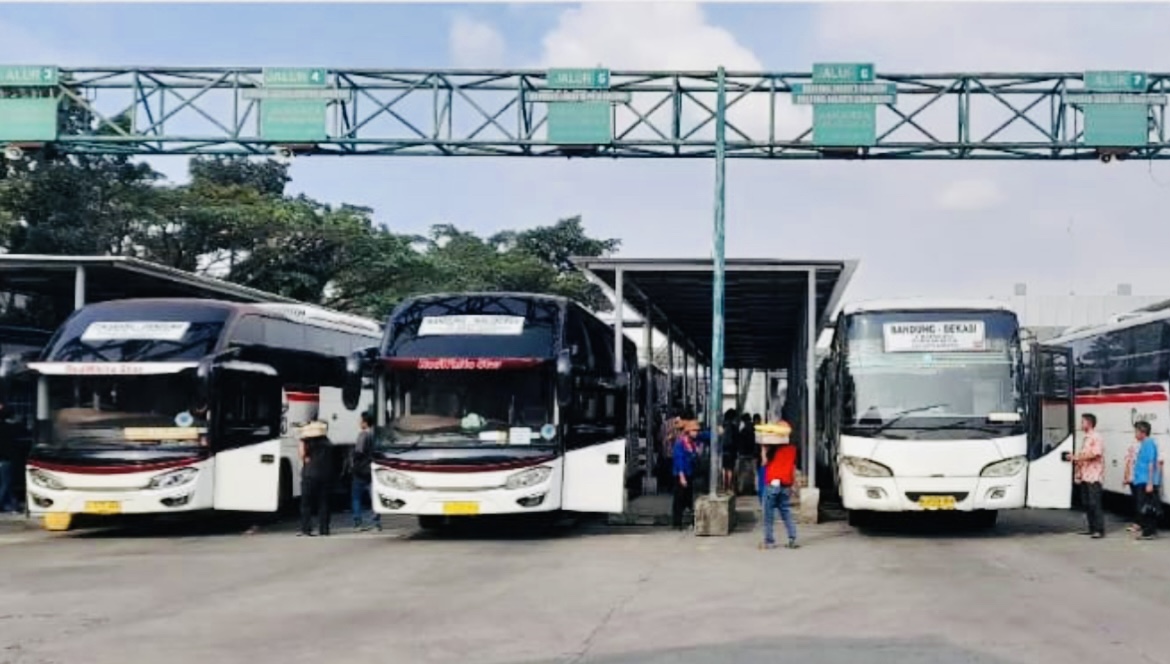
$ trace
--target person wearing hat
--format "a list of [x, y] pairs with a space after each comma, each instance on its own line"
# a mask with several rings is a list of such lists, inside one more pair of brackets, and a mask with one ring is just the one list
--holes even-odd
[[301, 523], [300, 536], [313, 536], [312, 525], [313, 512], [317, 513], [318, 533], [323, 536], [330, 536], [330, 507], [331, 481], [333, 472], [332, 465], [332, 445], [327, 436], [327, 423], [320, 421], [312, 421], [301, 427], [300, 434], [299, 452], [302, 463], [301, 483]]
[[686, 508], [693, 508], [693, 499], [695, 468], [698, 452], [696, 440], [700, 430], [698, 420], [682, 420], [681, 425], [682, 435], [675, 441], [672, 451], [673, 481], [672, 526], [677, 530], [683, 530], [683, 516]]
[[787, 548], [793, 549], [798, 548], [795, 522], [791, 509], [791, 492], [795, 479], [796, 447], [790, 444], [791, 427], [784, 420], [774, 424], [756, 426], [757, 435], [760, 445], [760, 456], [765, 476], [764, 499], [764, 540], [761, 544], [760, 549], [769, 549], [776, 548], [774, 529], [775, 510], [779, 510], [787, 532], [788, 540]]

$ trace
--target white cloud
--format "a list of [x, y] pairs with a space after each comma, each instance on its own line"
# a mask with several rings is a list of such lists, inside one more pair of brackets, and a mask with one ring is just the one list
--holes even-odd
[[[712, 71], [722, 64], [729, 72], [759, 72], [765, 69], [759, 57], [743, 44], [729, 30], [710, 23], [699, 4], [687, 2], [657, 2], [619, 3], [597, 2], [562, 11], [555, 27], [542, 38], [543, 51], [538, 67], [585, 67], [604, 66], [616, 70]], [[751, 138], [768, 135], [769, 111], [766, 95], [754, 94], [733, 103], [737, 93], [730, 92], [727, 119]], [[781, 100], [776, 109], [777, 135], [794, 137], [809, 126], [810, 112]], [[708, 112], [684, 99], [684, 133], [709, 116]], [[670, 111], [668, 103], [648, 117], [655, 127], [662, 129], [670, 127]], [[618, 131], [636, 121], [634, 114], [619, 112]], [[715, 94], [695, 95], [709, 109], [715, 109]], [[697, 135], [713, 136], [713, 125], [709, 122]], [[644, 115], [656, 99], [648, 104], [634, 103]], [[629, 138], [649, 137], [650, 133], [640, 129]], [[728, 140], [741, 138], [729, 129]]]
[[1004, 196], [997, 183], [991, 180], [983, 179], [964, 179], [951, 182], [942, 188], [935, 197], [935, 204], [941, 209], [947, 211], [977, 211], [986, 210], [996, 207], [1003, 202]]
[[449, 45], [451, 61], [455, 67], [478, 68], [489, 68], [502, 66], [505, 62], [507, 49], [505, 40], [498, 30], [490, 24], [461, 14], [454, 17], [449, 32]]

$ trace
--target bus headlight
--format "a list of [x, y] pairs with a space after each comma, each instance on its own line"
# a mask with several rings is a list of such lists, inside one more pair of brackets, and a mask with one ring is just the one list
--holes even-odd
[[152, 490], [169, 489], [185, 485], [193, 481], [198, 474], [198, 469], [194, 468], [181, 468], [181, 469], [158, 475], [152, 478], [147, 486], [147, 490]]
[[385, 468], [379, 468], [374, 473], [380, 484], [395, 489], [403, 491], [414, 491], [417, 487], [413, 479], [403, 473]]
[[67, 487], [57, 479], [54, 476], [39, 469], [31, 468], [28, 472], [28, 476], [35, 485], [52, 490], [63, 490]]
[[505, 488], [510, 490], [530, 487], [542, 483], [547, 480], [551, 473], [552, 468], [545, 466], [539, 466], [518, 472], [508, 477], [505, 483]]
[[862, 477], [892, 477], [892, 471], [887, 467], [874, 461], [858, 457], [843, 456], [840, 461], [843, 466], [853, 474]]
[[1009, 477], [1017, 475], [1028, 465], [1025, 457], [1019, 456], [991, 463], [984, 467], [979, 475], [982, 477]]

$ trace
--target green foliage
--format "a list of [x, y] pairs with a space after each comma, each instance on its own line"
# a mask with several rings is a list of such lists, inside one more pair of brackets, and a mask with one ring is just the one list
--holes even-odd
[[[426, 237], [398, 234], [374, 222], [372, 209], [348, 205], [331, 206], [304, 196], [289, 196], [284, 191], [290, 179], [286, 164], [240, 158], [194, 158], [190, 164], [190, 182], [179, 186], [162, 183], [160, 173], [125, 156], [63, 156], [46, 149], [23, 163], [0, 163], [0, 247], [11, 253], [129, 255], [190, 271], [212, 273], [239, 284], [378, 318], [408, 295], [444, 291], [520, 291], [567, 295], [598, 309], [609, 309], [607, 298], [575, 270], [570, 257], [606, 255], [618, 249], [619, 240], [589, 238], [579, 216], [563, 219], [550, 226], [501, 233], [485, 238], [449, 225], [435, 226]], [[95, 126], [100, 133], [118, 133], [128, 125], [125, 117], [102, 122], [81, 105], [62, 103], [62, 123]]]

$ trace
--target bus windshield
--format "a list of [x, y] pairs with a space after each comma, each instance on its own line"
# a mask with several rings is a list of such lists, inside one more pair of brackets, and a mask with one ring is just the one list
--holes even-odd
[[844, 410], [843, 424], [850, 435], [924, 439], [988, 438], [1022, 433], [1021, 357], [1017, 318], [1009, 312], [870, 312], [854, 315], [846, 321], [846, 361], [843, 368]]
[[194, 370], [187, 370], [177, 374], [134, 376], [100, 376], [94, 377], [48, 376], [51, 425], [47, 438], [40, 443], [49, 447], [74, 449], [89, 448], [158, 446], [177, 447], [198, 445], [207, 428], [207, 409], [198, 400]]
[[391, 420], [382, 445], [397, 448], [467, 447], [509, 445], [553, 445], [552, 437], [543, 437], [553, 424], [553, 378], [548, 368], [536, 369], [492, 371], [472, 370], [415, 370], [392, 373], [394, 401]]

